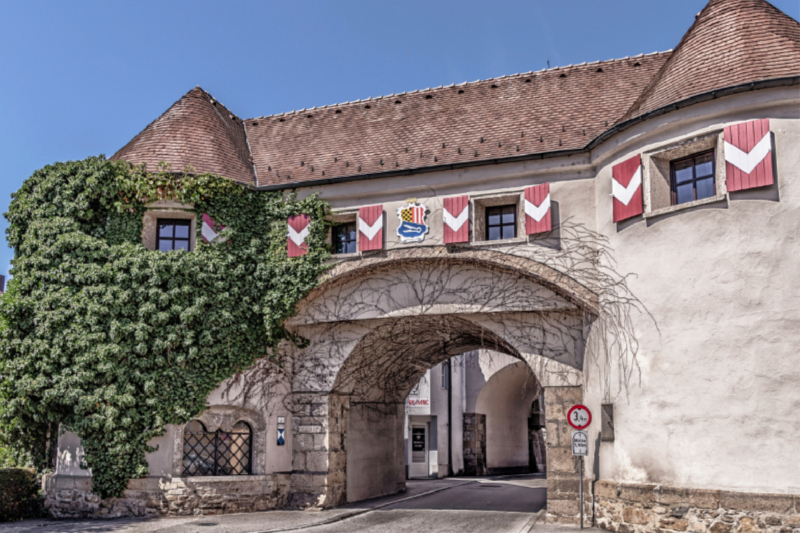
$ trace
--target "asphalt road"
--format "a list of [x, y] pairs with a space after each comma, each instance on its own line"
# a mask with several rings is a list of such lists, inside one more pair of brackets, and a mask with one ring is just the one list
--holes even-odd
[[0, 533], [272, 533], [291, 531], [310, 533], [423, 533], [427, 532], [456, 533], [518, 533], [554, 531], [565, 532], [573, 529], [545, 525], [540, 517], [546, 501], [546, 481], [537, 475], [502, 479], [494, 478], [459, 478], [439, 480], [409, 481], [407, 491], [401, 494], [359, 502], [329, 511], [314, 512], [294, 511], [277, 511], [231, 515], [149, 519], [87, 520], [28, 520], [11, 524], [0, 524]]

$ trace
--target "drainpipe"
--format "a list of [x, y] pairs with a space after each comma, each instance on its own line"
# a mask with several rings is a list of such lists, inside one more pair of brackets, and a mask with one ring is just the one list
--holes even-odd
[[452, 396], [453, 380], [452, 357], [448, 361], [448, 436], [448, 477], [453, 477], [452, 451]]

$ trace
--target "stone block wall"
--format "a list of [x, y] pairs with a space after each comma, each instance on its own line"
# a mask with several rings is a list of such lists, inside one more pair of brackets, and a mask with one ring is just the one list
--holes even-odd
[[619, 533], [670, 532], [689, 531], [699, 533], [800, 533], [800, 495], [751, 493], [716, 490], [686, 489], [655, 485], [635, 484], [600, 481], [595, 484], [595, 513], [598, 527]]
[[280, 509], [286, 505], [290, 489], [290, 476], [287, 472], [266, 475], [169, 478], [153, 477], [131, 480], [121, 497], [102, 499], [91, 491], [91, 478], [48, 474], [43, 477], [43, 488], [46, 496], [45, 507], [55, 518], [105, 518], [161, 516], [214, 515]]
[[293, 440], [292, 493], [287, 506], [295, 509], [328, 508], [346, 504], [346, 465], [345, 442], [349, 404], [349, 397], [335, 394], [296, 394], [293, 399], [294, 405], [292, 421]]
[[487, 475], [486, 458], [486, 415], [475, 413], [463, 413], [463, 445], [464, 467], [464, 475], [470, 476], [483, 475]]
[[[567, 421], [567, 413], [572, 406], [582, 402], [582, 387], [545, 387], [545, 406], [547, 481], [548, 486], [547, 497], [547, 522], [565, 524], [580, 524], [579, 492], [579, 457], [572, 456], [572, 430]], [[590, 526], [592, 522], [591, 481], [584, 479], [584, 526]], [[588, 474], [584, 468], [585, 479]]]

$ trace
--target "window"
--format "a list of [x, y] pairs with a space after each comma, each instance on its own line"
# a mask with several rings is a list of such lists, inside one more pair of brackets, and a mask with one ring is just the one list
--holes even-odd
[[486, 207], [486, 240], [493, 240], [510, 239], [516, 237], [516, 205], [504, 205], [506, 206]]
[[447, 361], [441, 364], [441, 370], [442, 388], [446, 390], [449, 389], [451, 369], [450, 371], [450, 361]]
[[235, 424], [230, 432], [219, 430], [209, 433], [201, 421], [193, 420], [186, 425], [184, 432], [183, 457], [183, 471], [182, 475], [189, 476], [247, 475], [252, 473], [252, 432], [250, 427], [247, 423], [240, 421]]
[[357, 238], [356, 223], [354, 222], [345, 223], [339, 224], [333, 227], [333, 235], [334, 253], [338, 254], [357, 253]]
[[161, 251], [182, 250], [190, 251], [190, 234], [191, 220], [158, 219], [157, 224], [157, 249]]
[[671, 161], [671, 181], [672, 205], [678, 205], [715, 196], [714, 161], [714, 151], [709, 151], [693, 155], [683, 159]]

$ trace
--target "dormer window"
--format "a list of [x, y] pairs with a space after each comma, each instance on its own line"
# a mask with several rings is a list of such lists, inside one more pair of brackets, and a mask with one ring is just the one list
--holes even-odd
[[158, 219], [157, 224], [157, 244], [156, 248], [161, 251], [183, 250], [190, 251], [190, 236], [191, 220], [169, 219]]

